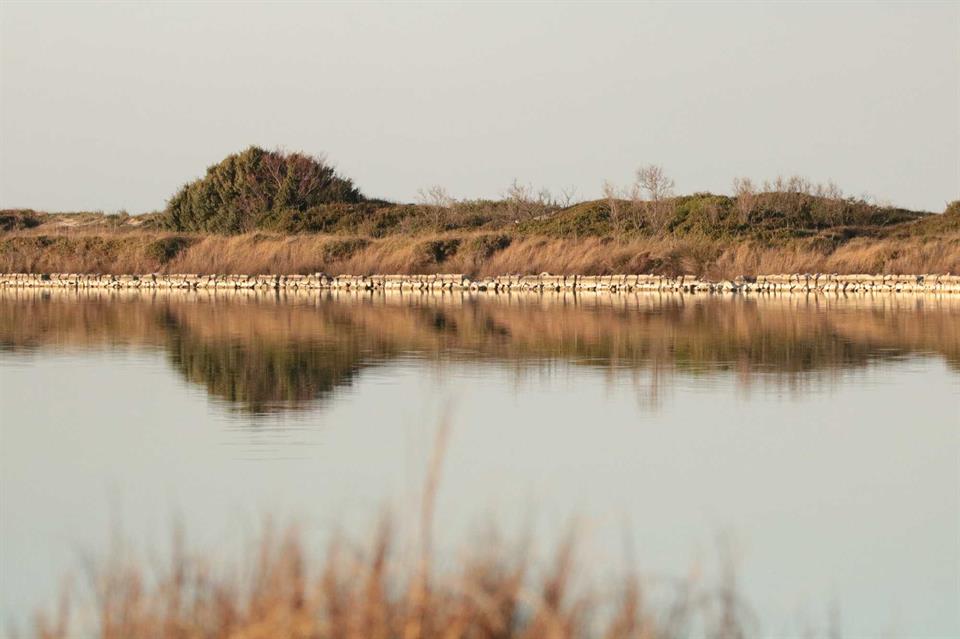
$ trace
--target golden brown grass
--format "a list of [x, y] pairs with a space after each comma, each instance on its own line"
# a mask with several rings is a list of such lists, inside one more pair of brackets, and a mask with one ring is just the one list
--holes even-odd
[[738, 639], [746, 635], [750, 614], [738, 595], [730, 567], [726, 565], [717, 588], [702, 587], [694, 577], [674, 588], [671, 602], [658, 611], [649, 606], [641, 583], [634, 574], [623, 578], [617, 587], [591, 594], [577, 578], [573, 536], [561, 543], [547, 566], [540, 570], [529, 564], [525, 547], [509, 552], [490, 534], [472, 547], [451, 572], [441, 573], [433, 569], [434, 551], [431, 543], [435, 501], [450, 425], [445, 419], [439, 427], [425, 479], [421, 502], [418, 554], [413, 562], [396, 561], [391, 551], [395, 538], [388, 523], [380, 524], [367, 551], [334, 540], [321, 560], [310, 558], [295, 527], [278, 536], [269, 525], [255, 549], [234, 565], [216, 565], [203, 554], [189, 552], [180, 534], [175, 535], [168, 562], [158, 570], [150, 570], [118, 544], [105, 561], [90, 563], [90, 597], [75, 603], [66, 592], [52, 613], [36, 614], [33, 635], [36, 639], [65, 639], [82, 636], [104, 639], [423, 639], [487, 638], [562, 639], [593, 636], [608, 639], [651, 639], [687, 636], [694, 626], [708, 637]]
[[[747, 239], [722, 241], [698, 237], [633, 238], [620, 241], [596, 237], [565, 239], [519, 236], [499, 250], [484, 251], [475, 239], [484, 234], [449, 234], [438, 236], [395, 236], [379, 239], [357, 238], [329, 235], [284, 235], [257, 233], [235, 236], [184, 236], [190, 244], [169, 259], [157, 255], [155, 243], [172, 235], [154, 231], [128, 231], [121, 233], [63, 233], [39, 235], [35, 230], [0, 234], [0, 272], [203, 273], [298, 273], [361, 274], [464, 273], [478, 277], [512, 273], [603, 274], [623, 273], [692, 274], [717, 279], [776, 273], [960, 273], [960, 234], [947, 234], [940, 237], [856, 238], [836, 246], [808, 240], [790, 240], [771, 246]], [[457, 247], [437, 255], [430, 243], [459, 242]]]
[[713, 263], [705, 270], [708, 276], [718, 278], [730, 277], [737, 273], [748, 275], [780, 273], [838, 273], [843, 274], [866, 273], [917, 274], [930, 273], [960, 273], [960, 237], [949, 236], [941, 238], [874, 239], [868, 238], [856, 238], [830, 251], [821, 251], [800, 245], [788, 245], [781, 247], [763, 247], [749, 241], [724, 248]]
[[[451, 571], [439, 572], [419, 562], [405, 563], [396, 559], [390, 525], [380, 525], [367, 549], [337, 541], [329, 546], [322, 559], [312, 559], [295, 527], [280, 534], [268, 527], [253, 550], [234, 563], [223, 565], [187, 548], [178, 536], [164, 566], [156, 567], [119, 546], [108, 557], [88, 568], [88, 587], [66, 592], [51, 610], [35, 614], [31, 635], [37, 639], [256, 639], [421, 639], [494, 638], [560, 639], [582, 637], [649, 639], [689, 636], [691, 628], [703, 628], [703, 637], [732, 638], [745, 637], [751, 618], [728, 574], [718, 585], [705, 585], [695, 576], [681, 582], [646, 585], [634, 575], [593, 590], [579, 579], [573, 542], [561, 543], [546, 566], [532, 566], [522, 549], [512, 549], [488, 536], [462, 557]], [[647, 588], [665, 602], [653, 606]]]

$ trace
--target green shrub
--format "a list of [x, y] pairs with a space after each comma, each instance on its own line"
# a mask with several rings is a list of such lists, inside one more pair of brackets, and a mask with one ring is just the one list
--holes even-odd
[[437, 239], [422, 242], [417, 245], [416, 249], [419, 256], [419, 262], [426, 264], [431, 263], [441, 263], [456, 254], [461, 244], [461, 239]]
[[318, 205], [334, 202], [360, 202], [362, 196], [351, 180], [338, 176], [333, 169], [322, 160], [297, 153], [284, 153], [251, 147], [241, 153], [231, 155], [208, 169], [205, 177], [185, 185], [170, 199], [166, 211], [166, 223], [169, 228], [182, 231], [201, 231], [225, 233], [239, 233], [269, 226], [288, 210], [303, 211]]
[[4, 210], [0, 212], [0, 231], [8, 231], [28, 229], [38, 226], [41, 222], [40, 217], [31, 210]]
[[502, 234], [487, 234], [471, 237], [466, 244], [466, 249], [480, 259], [486, 259], [498, 252], [508, 247], [512, 241], [512, 237]]
[[960, 201], [954, 201], [947, 205], [942, 214], [927, 214], [922, 217], [911, 222], [898, 225], [894, 228], [896, 236], [907, 236], [936, 237], [960, 232]]
[[408, 205], [396, 205], [381, 201], [366, 201], [357, 203], [332, 203], [319, 205], [305, 210], [287, 209], [274, 214], [261, 224], [261, 228], [287, 234], [314, 233], [323, 233], [382, 237], [398, 231], [405, 217], [416, 207]]
[[539, 218], [522, 222], [516, 226], [521, 233], [533, 235], [543, 235], [555, 237], [602, 236], [611, 234], [613, 230], [610, 215], [610, 206], [606, 200], [595, 200], [581, 203]]
[[707, 193], [698, 193], [691, 196], [683, 196], [672, 199], [673, 213], [665, 227], [675, 235], [703, 235], [709, 237], [719, 237], [741, 232], [745, 229], [734, 206], [735, 200], [729, 197]]
[[326, 242], [322, 247], [322, 259], [324, 263], [329, 263], [348, 259], [361, 250], [370, 244], [370, 241], [362, 238], [352, 238], [348, 239], [336, 239]]
[[172, 260], [193, 243], [191, 239], [179, 236], [168, 236], [156, 240], [147, 245], [145, 252], [148, 258], [156, 261], [161, 264], [165, 264]]

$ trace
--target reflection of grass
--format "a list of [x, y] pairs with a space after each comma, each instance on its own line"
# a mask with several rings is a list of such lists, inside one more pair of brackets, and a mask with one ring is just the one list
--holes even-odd
[[732, 298], [662, 295], [564, 297], [529, 295], [475, 298], [420, 296], [394, 296], [209, 294], [162, 293], [155, 295], [19, 291], [0, 293], [0, 345], [8, 350], [40, 345], [82, 346], [109, 343], [134, 343], [164, 348], [185, 378], [204, 385], [210, 394], [254, 412], [287, 408], [326, 396], [337, 387], [349, 383], [360, 370], [407, 353], [433, 360], [504, 360], [531, 367], [555, 360], [598, 367], [625, 367], [664, 375], [674, 371], [695, 372], [719, 368], [737, 370], [745, 382], [758, 374], [790, 384], [810, 373], [828, 374], [914, 353], [938, 353], [954, 366], [960, 366], [960, 299], [880, 296], [873, 300], [830, 301], [828, 297]]

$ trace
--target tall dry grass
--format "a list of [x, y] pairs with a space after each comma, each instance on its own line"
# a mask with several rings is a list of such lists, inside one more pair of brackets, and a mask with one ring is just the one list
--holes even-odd
[[395, 537], [388, 522], [381, 523], [366, 549], [334, 540], [320, 560], [310, 556], [296, 527], [279, 534], [269, 525], [255, 549], [230, 566], [216, 565], [205, 554], [190, 551], [177, 533], [166, 565], [154, 570], [118, 545], [105, 561], [91, 563], [88, 573], [90, 586], [86, 599], [73, 599], [67, 591], [50, 612], [36, 614], [32, 635], [37, 639], [70, 639], [87, 636], [99, 639], [447, 639], [466, 638], [517, 639], [568, 639], [597, 636], [606, 639], [652, 639], [690, 636], [691, 631], [720, 639], [741, 639], [754, 624], [727, 565], [717, 587], [701, 586], [694, 577], [676, 586], [669, 601], [656, 608], [649, 604], [646, 590], [635, 575], [626, 576], [617, 587], [591, 593], [577, 578], [574, 537], [568, 536], [556, 550], [549, 564], [538, 569], [530, 564], [526, 547], [509, 550], [491, 534], [472, 547], [451, 572], [436, 572], [431, 538], [435, 501], [450, 425], [446, 420], [439, 426], [421, 497], [419, 554], [412, 563], [394, 560]]
[[[395, 559], [395, 537], [389, 524], [380, 525], [366, 547], [334, 541], [320, 559], [311, 558], [296, 527], [280, 533], [268, 528], [254, 549], [229, 565], [218, 564], [177, 540], [165, 565], [148, 562], [121, 548], [87, 570], [87, 588], [68, 590], [48, 610], [35, 614], [30, 635], [37, 639], [300, 639], [420, 639], [493, 638], [560, 639], [586, 637], [613, 639], [653, 639], [698, 636], [731, 639], [747, 636], [756, 624], [728, 574], [715, 585], [702, 584], [698, 577], [651, 587], [634, 575], [600, 589], [590, 589], [577, 576], [576, 545], [571, 542], [561, 543], [546, 566], [533, 566], [522, 551], [487, 537], [473, 546], [450, 572], [425, 572], [418, 563], [404, 563]], [[650, 592], [665, 585], [672, 594], [653, 597]]]
[[[600, 237], [558, 238], [472, 234], [424, 236], [395, 236], [379, 239], [316, 234], [287, 236], [261, 233], [232, 236], [184, 236], [183, 246], [168, 256], [157, 248], [172, 235], [147, 231], [112, 235], [77, 235], [39, 236], [14, 232], [0, 236], [0, 272], [189, 273], [295, 273], [366, 274], [465, 273], [476, 277], [509, 273], [608, 274], [622, 273], [693, 274], [717, 279], [787, 272], [866, 273], [960, 273], [960, 236], [885, 238], [856, 238], [836, 246], [796, 240], [770, 246], [749, 239], [721, 241], [699, 237], [634, 238], [618, 241]], [[483, 242], [493, 236], [499, 243]]]
[[879, 239], [857, 238], [832, 250], [823, 251], [801, 246], [765, 247], [747, 242], [725, 247], [705, 272], [707, 276], [719, 278], [733, 277], [737, 274], [752, 275], [778, 273], [838, 273], [843, 274], [866, 273], [916, 274], [931, 273], [960, 273], [960, 237]]

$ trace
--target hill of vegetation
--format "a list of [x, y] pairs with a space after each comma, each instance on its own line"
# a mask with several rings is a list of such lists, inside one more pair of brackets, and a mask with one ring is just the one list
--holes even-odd
[[251, 147], [209, 168], [205, 176], [180, 188], [162, 211], [142, 215], [86, 213], [43, 213], [30, 210], [0, 210], [0, 271], [67, 272], [287, 272], [384, 273], [463, 272], [473, 275], [511, 272], [700, 274], [718, 278], [774, 272], [960, 272], [960, 202], [951, 203], [943, 214], [913, 211], [845, 195], [834, 184], [818, 185], [797, 176], [756, 185], [747, 179], [735, 180], [732, 195], [705, 193], [674, 195], [672, 182], [658, 166], [641, 167], [634, 183], [626, 187], [604, 186], [604, 198], [576, 203], [514, 181], [500, 200], [457, 200], [439, 186], [421, 192], [417, 203], [396, 203], [364, 197], [350, 179], [340, 176], [323, 159]]

